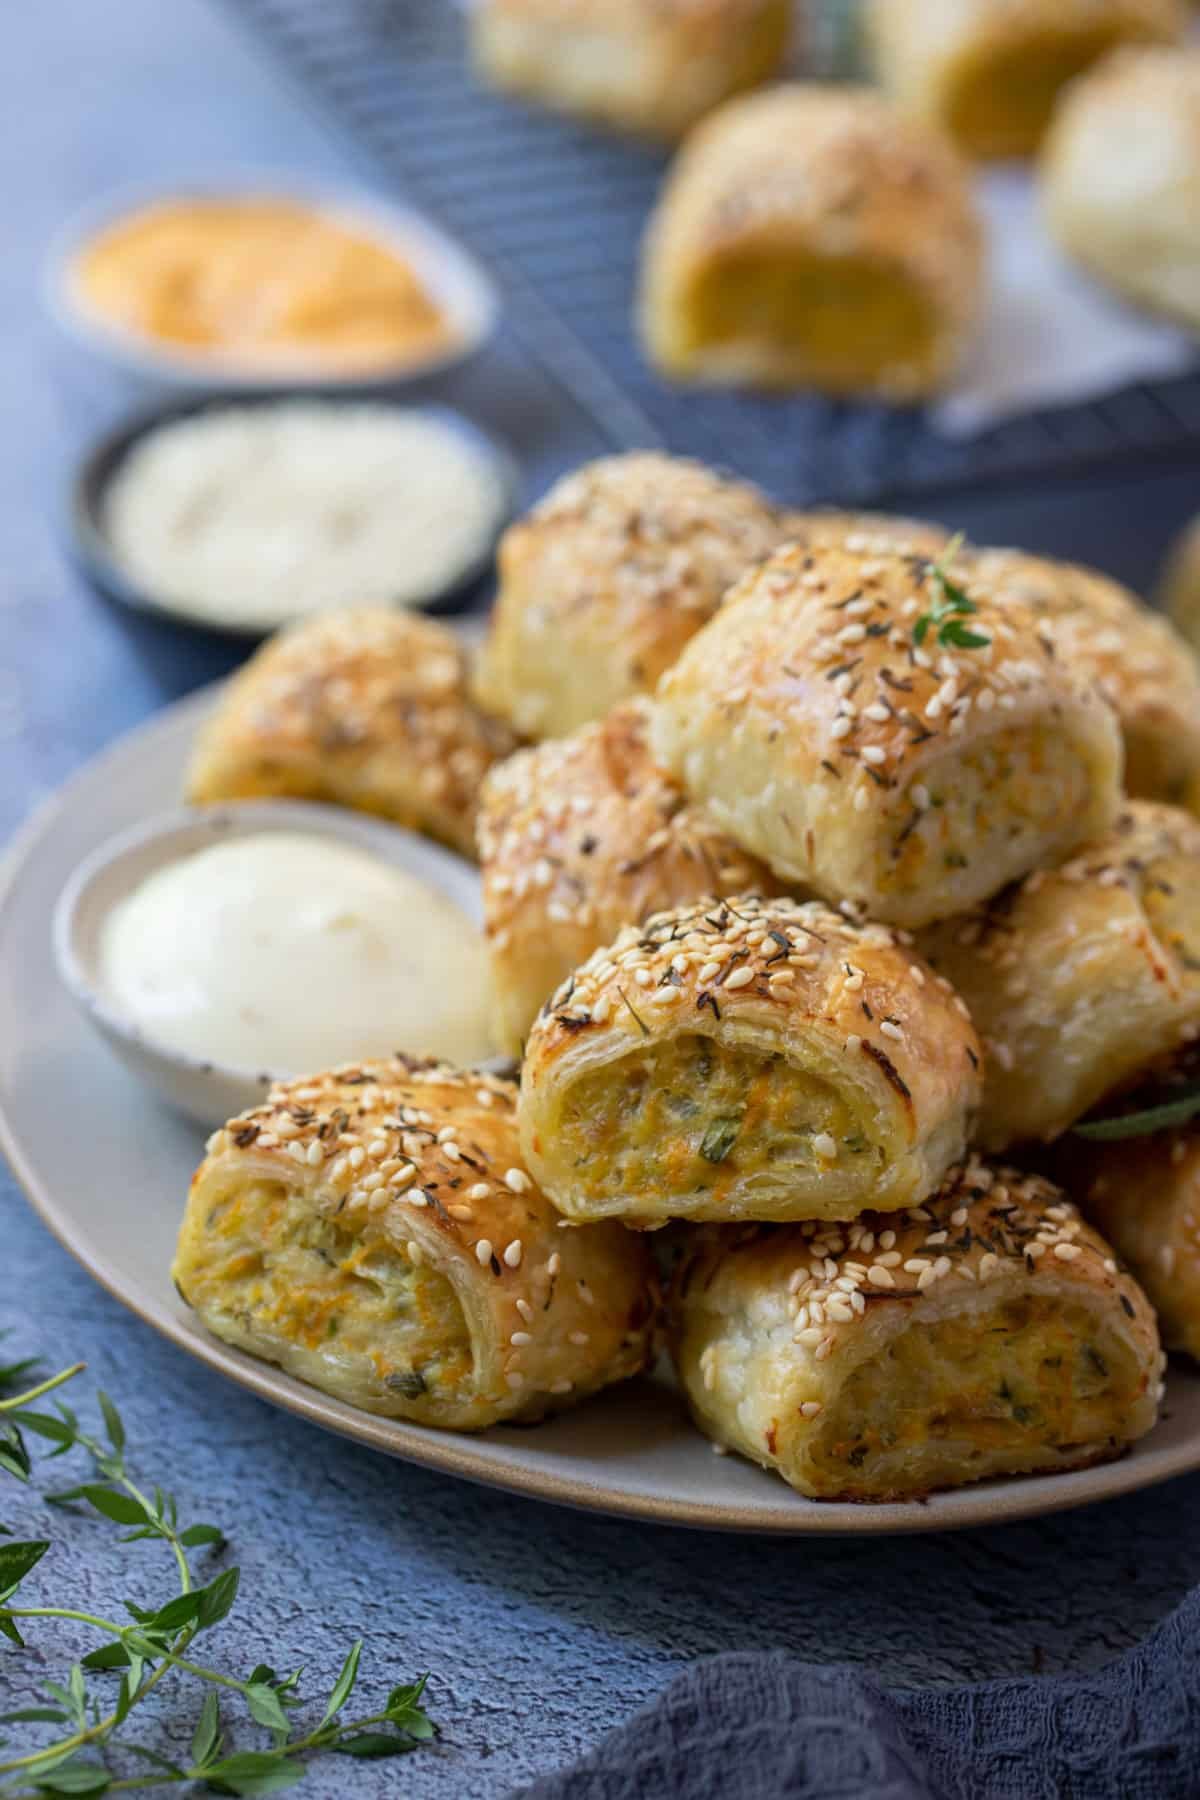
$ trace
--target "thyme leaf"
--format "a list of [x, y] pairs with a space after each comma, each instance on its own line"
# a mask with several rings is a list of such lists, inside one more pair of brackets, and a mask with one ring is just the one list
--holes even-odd
[[1073, 1127], [1073, 1135], [1092, 1141], [1115, 1141], [1146, 1136], [1184, 1124], [1200, 1113], [1200, 1082], [1190, 1086], [1172, 1099], [1131, 1112], [1082, 1121]]
[[990, 637], [972, 630], [962, 622], [963, 618], [978, 613], [978, 608], [960, 584], [956, 583], [946, 570], [962, 546], [964, 535], [960, 533], [954, 537], [938, 559], [927, 564], [927, 577], [933, 583], [935, 596], [931, 607], [915, 621], [912, 634], [914, 643], [919, 647], [923, 644], [931, 627], [935, 627], [937, 641], [942, 647], [969, 649], [986, 647], [991, 641]]
[[700, 1145], [700, 1155], [711, 1164], [720, 1164], [728, 1156], [739, 1133], [741, 1125], [741, 1118], [721, 1116], [714, 1119], [706, 1129]]

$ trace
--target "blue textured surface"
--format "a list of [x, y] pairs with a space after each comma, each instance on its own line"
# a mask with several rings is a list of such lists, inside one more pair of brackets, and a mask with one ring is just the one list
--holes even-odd
[[[350, 1448], [239, 1393], [158, 1340], [95, 1287], [29, 1213], [11, 1181], [0, 1175], [1, 1317], [16, 1352], [88, 1359], [91, 1375], [121, 1399], [140, 1467], [172, 1482], [190, 1516], [214, 1516], [229, 1529], [253, 1604], [224, 1624], [213, 1646], [231, 1666], [307, 1661], [314, 1684], [328, 1682], [348, 1638], [363, 1632], [376, 1685], [430, 1667], [430, 1705], [444, 1729], [440, 1744], [397, 1765], [322, 1764], [303, 1791], [330, 1798], [404, 1793], [437, 1800], [496, 1795], [586, 1748], [689, 1660], [720, 1649], [780, 1646], [805, 1657], [866, 1663], [885, 1680], [918, 1682], [1095, 1665], [1142, 1634], [1200, 1575], [1200, 1480], [1044, 1523], [936, 1541], [798, 1544], [703, 1537], [569, 1514], [470, 1487]], [[96, 601], [70, 574], [55, 545], [49, 515], [71, 450], [129, 398], [64, 351], [41, 321], [35, 290], [48, 235], [69, 209], [125, 181], [254, 166], [340, 169], [339, 153], [220, 18], [196, 0], [45, 0], [10, 10], [2, 55], [5, 121], [0, 143], [0, 395], [0, 832], [5, 833], [90, 752], [165, 700], [231, 663], [230, 647], [134, 621]], [[109, 1611], [133, 1588], [132, 1570], [168, 1577], [151, 1546], [117, 1552], [109, 1527], [42, 1511], [9, 1483], [0, 1490], [0, 1517], [27, 1536], [47, 1525], [58, 1543], [43, 1584]], [[533, 484], [562, 462], [596, 448], [583, 434], [551, 433], [517, 366], [501, 358], [459, 394], [519, 436]], [[7, 1707], [76, 1653], [69, 1634], [42, 1629], [25, 1659], [0, 1648], [0, 1704]], [[1186, 505], [1190, 482], [1182, 472], [1137, 506], [1143, 522], [1159, 507], [1144, 557]], [[1073, 508], [1044, 494], [1025, 517], [1039, 540], [1072, 542]], [[165, 1738], [186, 1732], [191, 1696], [167, 1681], [157, 1713]], [[1115, 543], [1113, 508], [1103, 508], [1096, 524]]]

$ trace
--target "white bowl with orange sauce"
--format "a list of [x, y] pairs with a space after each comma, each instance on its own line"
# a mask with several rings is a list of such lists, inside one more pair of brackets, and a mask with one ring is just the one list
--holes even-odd
[[481, 347], [494, 329], [500, 306], [495, 285], [470, 253], [423, 214], [368, 194], [262, 178], [258, 181], [126, 192], [94, 205], [72, 220], [51, 251], [47, 301], [59, 325], [82, 346], [144, 378], [181, 388], [363, 388], [428, 377], [461, 363]]

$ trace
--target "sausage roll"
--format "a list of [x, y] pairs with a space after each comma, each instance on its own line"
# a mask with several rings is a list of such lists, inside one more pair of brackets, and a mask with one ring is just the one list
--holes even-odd
[[1095, 689], [1078, 681], [1027, 607], [972, 581], [968, 570], [881, 548], [871, 556], [787, 546], [741, 583], [660, 683], [653, 733], [654, 751], [719, 825], [778, 872], [834, 903], [854, 901], [874, 917], [913, 927], [962, 910], [1035, 867], [1058, 860], [1109, 826], [1119, 806], [1122, 749], [1115, 717]]
[[787, 51], [791, 19], [789, 0], [631, 0], [482, 0], [471, 12], [471, 42], [476, 71], [490, 85], [565, 113], [580, 115], [621, 130], [654, 137], [676, 138], [729, 95], [758, 85], [776, 73]]
[[639, 307], [641, 332], [649, 357], [667, 377], [708, 382], [817, 387], [836, 394], [868, 393], [892, 399], [916, 399], [942, 388], [956, 371], [977, 324], [981, 300], [984, 238], [968, 179], [950, 143], [937, 132], [902, 119], [879, 96], [866, 89], [796, 84], [726, 104], [690, 136], [670, 172], [644, 241]]
[[854, 1217], [868, 1202], [884, 1210], [913, 1205], [931, 1190], [967, 1144], [979, 1093], [979, 1047], [962, 1001], [884, 926], [857, 927], [818, 903], [739, 897], [662, 912], [594, 954], [549, 1000], [530, 1032], [520, 1098], [521, 1143], [529, 1166], [561, 1212], [577, 1221], [615, 1216], [642, 1228], [677, 1219], [719, 1221]]
[[[964, 152], [978, 158], [1026, 156], [1038, 149], [1064, 86], [1115, 47], [1128, 42], [1176, 40], [1182, 34], [1186, 12], [1184, 0], [869, 0], [866, 17], [869, 48], [879, 81], [904, 113], [945, 128]], [[1118, 132], [1106, 151], [1113, 156], [1125, 134]]]
[[463, 645], [451, 632], [431, 620], [387, 608], [332, 612], [291, 627], [269, 640], [233, 679], [195, 749], [187, 779], [188, 800], [200, 805], [256, 798], [285, 797], [331, 802], [382, 816], [438, 839], [468, 857], [474, 857], [474, 821], [481, 781], [491, 765], [511, 752], [516, 742], [506, 726], [482, 712], [468, 693], [468, 665]]
[[654, 1285], [645, 1246], [615, 1224], [560, 1231], [558, 1216], [524, 1170], [517, 1143], [513, 1084], [397, 1056], [278, 1087], [264, 1104], [216, 1132], [192, 1184], [173, 1271], [180, 1293], [215, 1335], [366, 1411], [456, 1430], [474, 1430], [506, 1420], [533, 1420], [642, 1369], [649, 1351]]
[[1068, 667], [1095, 683], [1118, 717], [1123, 736], [1126, 792], [1140, 798], [1184, 803], [1200, 786], [1200, 670], [1186, 643], [1165, 619], [1150, 610], [1122, 585], [1092, 569], [1006, 550], [987, 550], [967, 557], [974, 578], [992, 587], [998, 595], [1011, 594], [1036, 614]]
[[972, 1161], [954, 1171], [923, 1207], [899, 1216], [868, 1212], [847, 1227], [816, 1223], [696, 1233], [673, 1283], [670, 1328], [677, 1371], [698, 1425], [712, 1440], [776, 1471], [801, 1494], [826, 1500], [895, 1501], [991, 1477], [1077, 1468], [1110, 1459], [1154, 1426], [1163, 1362], [1153, 1312], [1135, 1280], [1120, 1271], [1108, 1247], [1049, 1181]]
[[1166, 565], [1161, 586], [1161, 601], [1180, 632], [1194, 652], [1200, 653], [1200, 515], [1196, 515], [1172, 545]]
[[621, 701], [653, 688], [660, 675], [717, 607], [729, 585], [788, 536], [788, 519], [753, 487], [721, 477], [698, 463], [653, 453], [636, 453], [594, 461], [559, 482], [528, 517], [509, 528], [498, 547], [499, 588], [478, 675], [478, 692], [483, 702], [529, 738], [563, 736], [602, 716]]
[[1040, 167], [1043, 211], [1052, 236], [1069, 256], [1129, 301], [1200, 331], [1200, 49], [1176, 50], [1127, 51], [1109, 60], [1068, 91], [1050, 133]]
[[1057, 1158], [1058, 1174], [1079, 1205], [1109, 1240], [1144, 1288], [1155, 1308], [1165, 1344], [1200, 1360], [1200, 1127], [1193, 1125], [1117, 1142], [1087, 1143], [1074, 1137], [1064, 1140]]
[[1200, 1033], [1200, 822], [1180, 809], [1132, 801], [1113, 829], [1056, 871], [1039, 871], [966, 915], [920, 933], [919, 948], [965, 999], [986, 1051], [986, 1073], [977, 1142], [994, 1151], [1019, 1142], [1054, 1139], [1104, 1096]]
[[572, 971], [627, 923], [639, 923], [659, 910], [712, 895], [775, 891], [770, 872], [713, 826], [699, 808], [688, 804], [676, 783], [654, 763], [647, 746], [647, 701], [632, 701], [572, 736], [520, 752], [493, 771], [485, 784], [479, 826], [486, 933], [492, 976], [495, 1041], [505, 1050], [518, 1055], [539, 1008]]

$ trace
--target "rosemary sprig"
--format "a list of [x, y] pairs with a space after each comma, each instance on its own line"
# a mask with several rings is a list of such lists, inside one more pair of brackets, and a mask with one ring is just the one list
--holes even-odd
[[[156, 1485], [151, 1492], [135, 1483], [127, 1468], [125, 1427], [108, 1395], [98, 1394], [104, 1437], [86, 1432], [72, 1410], [58, 1401], [55, 1413], [35, 1411], [31, 1404], [81, 1373], [81, 1363], [0, 1402], [0, 1468], [26, 1483], [33, 1472], [25, 1434], [50, 1441], [52, 1458], [83, 1450], [94, 1478], [46, 1496], [55, 1505], [84, 1504], [95, 1514], [127, 1528], [120, 1541], [156, 1540], [170, 1548], [179, 1590], [155, 1609], [123, 1602], [128, 1619], [111, 1619], [70, 1605], [18, 1605], [19, 1589], [52, 1549], [50, 1541], [0, 1538], [0, 1633], [19, 1649], [24, 1648], [22, 1627], [33, 1620], [68, 1620], [96, 1631], [103, 1641], [71, 1667], [64, 1682], [44, 1683], [45, 1703], [0, 1715], [0, 1724], [58, 1726], [58, 1737], [39, 1747], [15, 1752], [0, 1738], [0, 1795], [5, 1800], [32, 1800], [42, 1796], [97, 1797], [203, 1781], [211, 1792], [248, 1797], [276, 1793], [304, 1778], [312, 1755], [331, 1752], [372, 1759], [406, 1753], [436, 1732], [421, 1704], [427, 1677], [392, 1688], [383, 1706], [353, 1721], [342, 1718], [358, 1677], [363, 1640], [354, 1641], [316, 1723], [296, 1729], [291, 1715], [303, 1707], [299, 1670], [284, 1676], [262, 1663], [243, 1679], [192, 1659], [190, 1645], [228, 1616], [237, 1598], [240, 1572], [232, 1567], [198, 1583], [189, 1552], [225, 1548], [222, 1530], [207, 1522], [180, 1527], [177, 1501]], [[205, 1685], [186, 1762], [116, 1736], [131, 1714], [171, 1670]], [[254, 1722], [271, 1734], [267, 1748], [227, 1749], [220, 1693], [236, 1696]], [[119, 1676], [115, 1700], [102, 1700], [90, 1690], [94, 1679]], [[26, 1376], [30, 1363], [0, 1367], [0, 1392]]]
[[1131, 1111], [1082, 1121], [1072, 1128], [1073, 1135], [1092, 1141], [1116, 1141], [1146, 1136], [1185, 1124], [1200, 1113], [1200, 1082], [1182, 1090], [1172, 1098]]
[[946, 569], [961, 549], [964, 538], [961, 532], [954, 537], [938, 559], [927, 564], [927, 577], [934, 584], [935, 596], [932, 606], [914, 622], [913, 642], [919, 647], [923, 644], [930, 628], [935, 626], [937, 642], [943, 647], [970, 649], [986, 647], [991, 641], [990, 637], [971, 630], [962, 622], [963, 618], [977, 613], [978, 609], [965, 590], [950, 577]]

